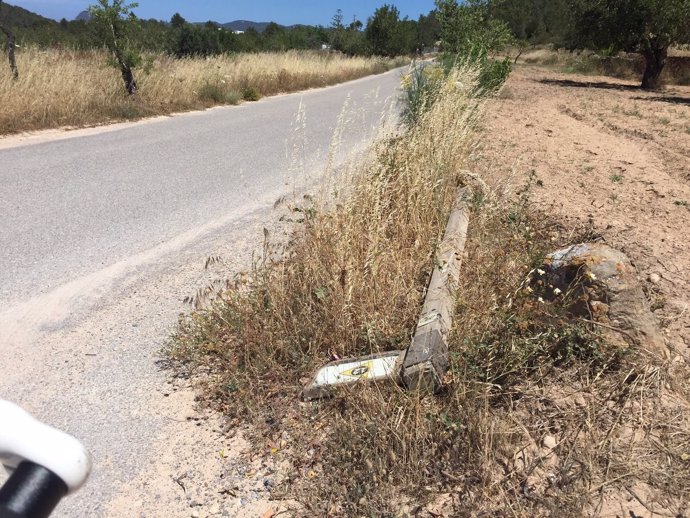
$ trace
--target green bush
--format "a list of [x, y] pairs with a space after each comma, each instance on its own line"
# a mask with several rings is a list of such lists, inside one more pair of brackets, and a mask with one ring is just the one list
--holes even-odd
[[232, 91], [227, 92], [225, 98], [226, 103], [234, 105], [239, 103], [242, 98], [242, 93], [238, 91], [234, 90], [230, 90]]
[[209, 101], [215, 103], [220, 103], [224, 102], [226, 98], [226, 94], [223, 89], [219, 84], [215, 83], [207, 82], [199, 90], [198, 95], [201, 100], [205, 101]]
[[448, 75], [456, 68], [476, 69], [477, 73], [477, 82], [474, 92], [474, 96], [482, 96], [491, 94], [499, 90], [507, 79], [512, 69], [512, 62], [507, 58], [501, 60], [490, 58], [484, 47], [480, 45], [476, 45], [463, 54], [453, 54], [447, 53], [440, 56], [438, 64], [421, 63], [413, 65], [409, 73], [403, 78], [404, 102], [402, 116], [405, 123], [413, 126], [419, 119], [435, 102]]
[[506, 81], [512, 70], [512, 64], [509, 58], [499, 59], [490, 57], [488, 51], [484, 46], [478, 44], [469, 48], [464, 53], [458, 54], [443, 54], [439, 60], [447, 74], [455, 67], [460, 66], [472, 66], [479, 69], [478, 81], [476, 95], [485, 95], [490, 94], [498, 90]]
[[404, 98], [403, 119], [407, 124], [412, 125], [416, 123], [421, 115], [431, 107], [436, 100], [440, 92], [441, 87], [445, 78], [444, 70], [440, 66], [424, 63], [419, 64], [413, 64], [409, 73], [403, 79]]
[[262, 96], [258, 89], [254, 87], [248, 86], [242, 89], [242, 98], [246, 101], [256, 101], [260, 100]]
[[506, 81], [512, 70], [512, 64], [509, 58], [499, 60], [487, 58], [480, 71], [479, 80], [479, 86], [484, 93], [490, 93], [499, 90]]

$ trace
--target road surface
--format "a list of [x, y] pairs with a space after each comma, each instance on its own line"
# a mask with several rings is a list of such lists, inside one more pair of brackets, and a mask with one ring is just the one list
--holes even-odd
[[[251, 516], [269, 506], [266, 478], [257, 482], [244, 474], [241, 438], [224, 438], [214, 429], [220, 422], [194, 411], [193, 393], [181, 384], [174, 385], [155, 362], [180, 313], [186, 309], [181, 300], [220, 275], [246, 268], [263, 238], [263, 229], [277, 219], [276, 199], [316, 186], [324, 175], [331, 176], [352, 151], [363, 150], [394, 117], [400, 70], [333, 87], [264, 99], [258, 102], [110, 127], [0, 140], [0, 397], [16, 402], [38, 417], [81, 438], [94, 455], [94, 474], [84, 490], [63, 502], [55, 516]], [[206, 257], [224, 256], [222, 271], [204, 270]], [[219, 500], [217, 486], [234, 478], [235, 487]]]

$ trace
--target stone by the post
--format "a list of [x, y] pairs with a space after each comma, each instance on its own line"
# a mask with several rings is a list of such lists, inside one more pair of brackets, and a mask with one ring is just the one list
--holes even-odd
[[602, 243], [580, 243], [555, 252], [547, 256], [543, 269], [545, 274], [543, 281], [552, 291], [558, 288], [559, 292], [570, 293], [568, 308], [571, 314], [587, 318], [608, 326], [602, 328], [602, 332], [613, 343], [622, 342], [644, 347], [667, 357], [668, 351], [663, 336], [651, 311], [634, 266], [625, 254]]

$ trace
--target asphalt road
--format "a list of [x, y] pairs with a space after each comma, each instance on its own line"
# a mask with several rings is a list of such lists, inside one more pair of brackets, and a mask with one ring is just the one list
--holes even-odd
[[[263, 236], [263, 230], [278, 218], [273, 205], [279, 197], [314, 187], [352, 153], [368, 146], [380, 128], [395, 119], [399, 70], [334, 87], [264, 99], [260, 102], [106, 128], [0, 141], [0, 398], [13, 400], [41, 418], [81, 438], [94, 455], [95, 470], [85, 490], [67, 500], [56, 516], [189, 516], [189, 492], [173, 481], [176, 471], [184, 470], [199, 488], [210, 487], [228, 465], [215, 458], [220, 439], [211, 429], [190, 425], [187, 418], [194, 413], [191, 395], [183, 390], [171, 394], [166, 375], [156, 365], [157, 356], [183, 307], [181, 300], [212, 279], [247, 267]], [[259, 510], [247, 507], [254, 496], [222, 503], [229, 515]], [[211, 255], [224, 256], [223, 271], [203, 270], [204, 260]]]

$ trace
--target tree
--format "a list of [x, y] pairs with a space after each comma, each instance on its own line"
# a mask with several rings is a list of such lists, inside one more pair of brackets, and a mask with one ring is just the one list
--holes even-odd
[[363, 28], [363, 23], [354, 16], [353, 21], [349, 24], [348, 29], [350, 31], [361, 31]]
[[423, 49], [425, 48], [434, 47], [440, 38], [440, 26], [437, 17], [436, 11], [432, 11], [427, 15], [420, 15], [418, 22], [418, 46]]
[[480, 92], [491, 92], [497, 90], [504, 83], [511, 71], [511, 63], [507, 57], [501, 60], [495, 59], [495, 54], [505, 48], [514, 39], [506, 23], [491, 16], [489, 0], [468, 0], [460, 6], [456, 0], [436, 0], [438, 21], [441, 29], [441, 45], [444, 52], [441, 61], [446, 70], [454, 65], [459, 57], [463, 60], [474, 63], [479, 69], [478, 86]]
[[568, 2], [571, 0], [492, 0], [490, 7], [492, 17], [502, 20], [507, 24], [515, 38], [520, 41], [538, 44], [545, 43], [563, 44], [570, 28], [572, 16]]
[[690, 43], [690, 0], [609, 0], [605, 2], [598, 0], [570, 0], [575, 20], [570, 44], [571, 48], [580, 48], [605, 49], [610, 53], [621, 51], [639, 53], [645, 58], [646, 66], [641, 85], [642, 89], [657, 89], [660, 85], [660, 76], [666, 62], [669, 47], [675, 43]]
[[344, 52], [346, 31], [343, 23], [344, 17], [341, 9], [338, 9], [332, 18], [330, 29], [331, 30], [330, 37], [330, 44], [332, 49], [338, 51]]
[[[4, 33], [6, 37], [7, 41], [7, 51], [9, 63], [12, 75], [15, 80], [19, 77], [18, 69], [16, 64], [15, 51], [16, 44], [15, 36], [13, 32], [10, 27], [0, 23], [0, 32]], [[2, 0], [0, 0], [0, 6], [1, 8]]]
[[238, 42], [234, 34], [215, 25], [211, 28], [206, 26], [199, 26], [186, 24], [175, 31], [175, 36], [172, 41], [170, 51], [178, 57], [201, 56], [217, 55], [226, 52], [234, 51], [238, 49]]
[[137, 92], [137, 85], [132, 71], [141, 61], [140, 55], [128, 47], [127, 32], [131, 25], [136, 22], [136, 17], [132, 11], [138, 4], [125, 4], [123, 0], [98, 0], [98, 4], [89, 7], [89, 11], [99, 36], [111, 52], [121, 73], [127, 93], [131, 95]]
[[506, 23], [491, 16], [489, 0], [469, 0], [461, 5], [455, 0], [436, 0], [438, 21], [440, 28], [442, 45], [445, 52], [460, 54], [474, 51], [478, 48], [488, 53], [494, 53], [503, 50], [513, 39], [509, 28]]
[[393, 5], [384, 4], [382, 7], [378, 8], [368, 22], [365, 32], [371, 51], [375, 54], [393, 57], [417, 52], [419, 46], [418, 29], [418, 23], [414, 20], [410, 20], [406, 17], [401, 20], [399, 10]]
[[332, 49], [350, 55], [368, 55], [370, 51], [365, 34], [362, 32], [363, 24], [355, 16], [349, 24], [345, 26], [344, 17], [342, 10], [338, 9], [332, 18], [331, 23], [328, 29], [329, 33], [328, 40]]
[[185, 26], [187, 22], [186, 21], [180, 14], [176, 12], [171, 18], [170, 23], [171, 26], [176, 29], [179, 29]]

